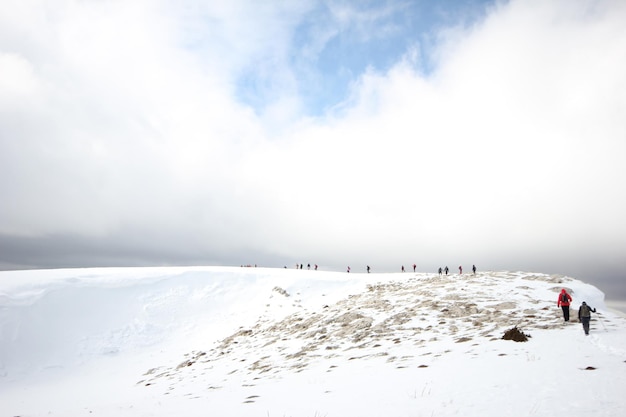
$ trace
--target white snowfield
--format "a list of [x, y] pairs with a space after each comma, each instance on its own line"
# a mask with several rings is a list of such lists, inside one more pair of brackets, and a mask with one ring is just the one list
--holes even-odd
[[[259, 417], [542, 416], [626, 416], [626, 318], [605, 308], [603, 293], [593, 286], [568, 277], [524, 272], [487, 272], [442, 276], [431, 273], [360, 274], [286, 269], [212, 267], [77, 269], [0, 272], [0, 416], [255, 416]], [[590, 336], [585, 335], [576, 315], [582, 300], [598, 310], [592, 317]], [[556, 298], [563, 287], [573, 296], [570, 322], [565, 324]], [[525, 342], [501, 339], [505, 332], [515, 327], [530, 338]]]

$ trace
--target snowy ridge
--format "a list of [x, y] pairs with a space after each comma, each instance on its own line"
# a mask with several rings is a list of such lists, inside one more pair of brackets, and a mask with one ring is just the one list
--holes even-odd
[[[208, 375], [207, 382], [212, 389], [217, 388], [212, 371], [218, 368], [232, 370], [223, 377], [226, 382], [234, 374], [246, 384], [253, 385], [260, 379], [280, 377], [284, 373], [299, 372], [313, 364], [322, 362], [362, 360], [379, 358], [399, 369], [419, 361], [422, 366], [428, 366], [430, 356], [437, 358], [446, 354], [450, 343], [467, 343], [466, 353], [478, 355], [473, 348], [489, 341], [499, 340], [506, 329], [518, 327], [528, 331], [539, 329], [557, 329], [565, 326], [560, 309], [554, 307], [556, 297], [567, 278], [537, 274], [500, 272], [461, 276], [457, 275], [409, 274], [388, 276], [386, 282], [368, 284], [364, 292], [352, 295], [332, 305], [326, 304], [313, 311], [300, 307], [300, 292], [292, 295], [277, 286], [268, 298], [267, 311], [290, 302], [299, 309], [281, 320], [274, 320], [275, 314], [263, 314], [253, 326], [243, 327], [221, 341], [212, 350], [189, 352], [181, 362], [174, 367], [151, 368], [142, 384], [151, 385], [169, 380], [169, 389], [175, 389], [178, 382], [190, 377], [190, 367], [194, 366], [193, 379], [201, 379], [197, 374]], [[591, 288], [581, 287], [593, 299], [600, 300], [602, 295]], [[529, 281], [541, 281], [545, 290], [537, 291], [535, 286], [528, 285]]]
[[[163, 416], [167, 415], [274, 416], [489, 416], [512, 415], [552, 416], [556, 412], [620, 417], [626, 410], [626, 402], [620, 392], [626, 381], [626, 319], [604, 308], [604, 294], [595, 287], [569, 277], [523, 272], [495, 272], [442, 276], [427, 273], [357, 274], [279, 269], [206, 267], [202, 268], [141, 268], [0, 272], [0, 414], [25, 416], [58, 415]], [[577, 306], [584, 300], [599, 310], [592, 318], [591, 336], [585, 336], [576, 317]], [[562, 287], [573, 295], [572, 322], [564, 323], [555, 299]], [[531, 336], [527, 343], [501, 340], [505, 331], [515, 326]], [[587, 382], [592, 402], [570, 397], [572, 387]]]

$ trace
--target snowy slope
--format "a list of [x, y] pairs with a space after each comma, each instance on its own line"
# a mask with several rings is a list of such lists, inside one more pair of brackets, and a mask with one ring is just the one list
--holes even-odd
[[[198, 267], [190, 268], [131, 268], [1, 272], [0, 277], [0, 415], [23, 416], [63, 415], [142, 416], [447, 416], [546, 416], [554, 414], [616, 416], [626, 415], [626, 319], [606, 309], [602, 292], [590, 285], [567, 277], [521, 272], [482, 272], [475, 275], [399, 274], [354, 274], [284, 269]], [[593, 316], [591, 335], [586, 337], [574, 316], [583, 299], [601, 313]], [[574, 299], [571, 323], [564, 323], [555, 302], [560, 288], [568, 288]], [[526, 343], [501, 339], [505, 331], [516, 326], [531, 337]]]

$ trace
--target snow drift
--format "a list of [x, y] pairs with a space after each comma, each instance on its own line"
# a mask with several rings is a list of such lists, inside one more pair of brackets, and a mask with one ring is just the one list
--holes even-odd
[[[570, 277], [522, 272], [483, 272], [476, 275], [443, 275], [423, 273], [383, 274], [352, 274], [316, 271], [255, 268], [193, 267], [185, 268], [127, 268], [0, 272], [0, 414], [9, 416], [80, 415], [139, 416], [378, 416], [546, 416], [565, 411], [569, 415], [622, 416], [626, 411], [622, 390], [626, 382], [626, 319], [606, 309], [601, 290]], [[599, 310], [592, 318], [591, 336], [585, 336], [575, 314], [582, 300]], [[573, 295], [572, 322], [564, 323], [556, 302], [561, 287]], [[514, 327], [529, 336], [526, 342], [503, 340], [504, 333]]]

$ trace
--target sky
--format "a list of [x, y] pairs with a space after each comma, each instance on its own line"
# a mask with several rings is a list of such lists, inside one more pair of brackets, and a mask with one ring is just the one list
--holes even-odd
[[[481, 417], [520, 416], [551, 417], [555, 415], [621, 417], [626, 410], [623, 388], [626, 381], [626, 317], [606, 308], [601, 290], [581, 281], [553, 275], [522, 272], [479, 272], [463, 279], [432, 273], [352, 273], [270, 268], [208, 267], [149, 267], [0, 271], [0, 414], [8, 416], [96, 416], [127, 417], [144, 416], [307, 417], [454, 416]], [[571, 320], [566, 323], [556, 301], [562, 286], [572, 295]], [[592, 307], [589, 335], [585, 335], [576, 313], [584, 300]], [[525, 342], [502, 339], [515, 326]]]
[[625, 166], [621, 160], [626, 153], [626, 6], [621, 0], [506, 1], [291, 1], [282, 2], [230, 1], [34, 1], [4, 2], [0, 7], [0, 263], [2, 269], [106, 266], [255, 264], [280, 267], [311, 263], [329, 270], [354, 270], [395, 271], [415, 263], [421, 271], [475, 264], [482, 270], [526, 270], [565, 274], [594, 282], [612, 297], [626, 299], [626, 225]]

